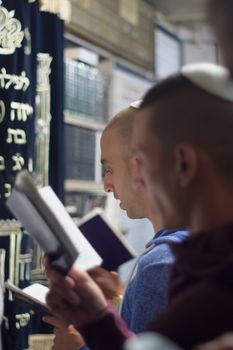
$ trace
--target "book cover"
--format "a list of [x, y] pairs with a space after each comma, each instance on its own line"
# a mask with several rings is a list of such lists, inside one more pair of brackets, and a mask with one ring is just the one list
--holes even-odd
[[11, 194], [6, 203], [8, 207], [29, 233], [41, 247], [50, 258], [54, 266], [65, 275], [74, 263], [82, 270], [87, 270], [99, 265], [102, 263], [102, 259], [77, 227], [54, 192], [49, 186], [38, 189], [29, 173], [25, 170], [17, 174], [14, 187]]
[[16, 286], [9, 280], [5, 283], [5, 287], [11, 294], [12, 292], [13, 299], [17, 301], [22, 302], [35, 311], [39, 311], [45, 314], [48, 314], [49, 312], [46, 302], [46, 295], [48, 291], [48, 287], [45, 286], [37, 283], [31, 285], [25, 288], [21, 289]]
[[80, 221], [78, 226], [82, 233], [103, 259], [102, 267], [108, 270], [114, 270], [116, 271], [119, 266], [129, 260], [137, 256], [137, 254], [124, 237], [123, 234], [112, 225], [104, 213], [103, 209], [99, 208], [95, 208], [82, 219]]

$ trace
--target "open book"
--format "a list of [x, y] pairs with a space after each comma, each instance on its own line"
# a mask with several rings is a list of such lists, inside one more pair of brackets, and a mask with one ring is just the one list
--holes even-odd
[[46, 295], [49, 289], [45, 286], [37, 283], [31, 285], [25, 288], [21, 289], [16, 286], [9, 280], [5, 283], [5, 285], [6, 289], [10, 291], [12, 294], [14, 300], [19, 301], [24, 303], [31, 308], [36, 311], [39, 311], [48, 314], [49, 312], [46, 302]]
[[86, 215], [80, 222], [79, 229], [75, 224], [56, 195], [50, 187], [37, 188], [32, 178], [27, 171], [23, 171], [17, 174], [14, 187], [11, 194], [6, 203], [8, 207], [32, 237], [34, 238], [51, 260], [53, 265], [62, 272], [66, 274], [72, 265], [76, 266], [83, 270], [88, 270], [103, 263], [103, 267], [109, 270], [116, 270], [119, 265], [136, 256], [135, 252], [129, 245], [120, 232], [113, 228], [104, 215], [103, 211], [98, 209]]
[[49, 257], [53, 266], [63, 273], [66, 274], [74, 263], [82, 270], [87, 270], [102, 264], [102, 259], [76, 226], [60, 201], [54, 192], [49, 186], [41, 188], [37, 188], [32, 178], [26, 170], [17, 174], [12, 192], [6, 203], [7, 206], [28, 232], [35, 240]]
[[97, 252], [101, 256], [103, 260], [102, 267], [108, 270], [116, 270], [120, 265], [133, 258], [137, 255], [133, 248], [132, 248], [119, 230], [117, 230], [107, 218], [102, 208], [96, 208], [86, 215], [80, 220], [78, 225], [80, 230]]

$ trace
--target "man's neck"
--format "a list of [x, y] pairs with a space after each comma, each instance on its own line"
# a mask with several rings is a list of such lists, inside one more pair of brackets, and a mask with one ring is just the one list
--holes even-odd
[[162, 229], [158, 215], [151, 210], [148, 210], [148, 215], [146, 216], [150, 221], [151, 222], [155, 232], [157, 232]]
[[193, 206], [191, 213], [189, 231], [190, 229], [191, 234], [195, 234], [201, 232], [225, 226], [229, 223], [233, 222], [233, 195], [230, 190], [228, 193], [225, 189], [218, 188], [217, 190], [216, 188], [207, 196], [201, 196], [200, 200], [195, 203], [197, 204]]

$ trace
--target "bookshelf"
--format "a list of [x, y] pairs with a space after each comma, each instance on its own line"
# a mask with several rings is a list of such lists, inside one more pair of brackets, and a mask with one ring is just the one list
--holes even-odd
[[100, 161], [100, 140], [102, 132], [110, 117], [123, 108], [128, 106], [132, 101], [141, 98], [148, 87], [152, 84], [154, 77], [154, 72], [142, 68], [107, 51], [68, 32], [65, 35], [66, 42], [65, 47], [65, 108], [64, 112], [65, 132], [65, 204], [68, 210], [73, 217], [79, 217], [83, 215], [94, 206], [100, 206], [105, 207], [106, 201], [106, 195], [103, 189], [103, 170]]

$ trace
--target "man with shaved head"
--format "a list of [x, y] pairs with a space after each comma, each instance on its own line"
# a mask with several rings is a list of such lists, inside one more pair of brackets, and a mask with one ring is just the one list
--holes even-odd
[[101, 160], [105, 170], [104, 183], [105, 191], [113, 193], [115, 198], [120, 200], [120, 207], [125, 210], [130, 218], [143, 218], [147, 217], [152, 223], [156, 233], [154, 239], [147, 244], [146, 251], [142, 256], [137, 267], [137, 272], [129, 283], [124, 297], [121, 315], [131, 330], [138, 333], [144, 330], [151, 319], [156, 316], [164, 309], [167, 304], [168, 298], [168, 276], [173, 257], [169, 245], [170, 243], [179, 242], [187, 236], [187, 232], [180, 230], [174, 231], [170, 226], [169, 230], [163, 230], [160, 224], [160, 217], [154, 208], [154, 204], [148, 199], [141, 187], [141, 182], [135, 179], [135, 186], [133, 189], [131, 175], [132, 169], [137, 168], [138, 164], [138, 160], [136, 156], [132, 155], [130, 147], [131, 143], [133, 130], [137, 112], [137, 108], [133, 105], [117, 114], [108, 124], [104, 130], [101, 139]]
[[[102, 133], [101, 142], [101, 161], [104, 167], [104, 188], [106, 192], [112, 192], [115, 198], [119, 200], [121, 209], [125, 210], [128, 216], [133, 219], [147, 218], [152, 222], [155, 232], [155, 236], [147, 245], [137, 264], [134, 269], [135, 272], [127, 285], [122, 304], [121, 315], [128, 326], [133, 332], [138, 333], [144, 331], [150, 321], [161, 313], [166, 307], [168, 303], [168, 284], [170, 268], [174, 258], [169, 245], [180, 242], [187, 237], [187, 232], [183, 230], [163, 230], [160, 224], [160, 218], [155, 209], [153, 203], [149, 200], [141, 187], [141, 182], [135, 179], [135, 188], [132, 187], [132, 170], [138, 166], [138, 161], [136, 156], [131, 153], [131, 144], [134, 125], [140, 102], [136, 102], [116, 115], [107, 125]], [[82, 345], [82, 340], [78, 334], [76, 338], [74, 331], [70, 325], [67, 329], [57, 327], [60, 323], [50, 317], [44, 319], [56, 326], [55, 332], [56, 336], [54, 343], [54, 350], [65, 348], [65, 337], [71, 349]], [[107, 298], [115, 300], [119, 291], [118, 287], [116, 291], [112, 286], [116, 286], [111, 282], [111, 273], [98, 269], [96, 273], [90, 272], [97, 282], [104, 279], [105, 285], [101, 284]]]
[[[150, 90], [144, 99], [134, 127], [133, 149], [138, 161], [137, 173], [134, 177], [141, 178], [141, 183], [149, 197], [153, 201], [165, 227], [176, 227], [187, 226], [191, 234], [187, 240], [172, 248], [176, 258], [171, 276], [170, 301], [168, 309], [154, 321], [149, 328], [171, 339], [185, 349], [190, 349], [197, 344], [211, 340], [225, 332], [233, 330], [233, 209], [233, 85], [225, 68], [212, 65], [192, 65], [184, 68], [178, 76], [167, 79]], [[47, 273], [51, 283], [47, 301], [50, 308], [57, 316], [73, 322], [79, 329], [92, 349], [105, 349], [118, 350], [123, 349], [123, 341], [131, 336], [126, 327], [107, 303], [100, 289], [87, 274], [73, 269], [66, 278], [56, 272], [51, 266], [47, 266]]]

